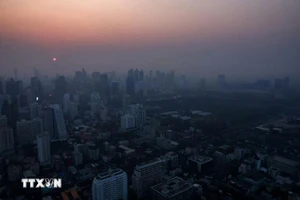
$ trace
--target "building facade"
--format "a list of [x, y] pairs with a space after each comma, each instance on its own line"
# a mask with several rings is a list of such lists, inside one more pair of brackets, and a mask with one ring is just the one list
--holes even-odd
[[100, 174], [94, 178], [92, 186], [92, 200], [118, 200], [122, 199], [123, 200], [127, 200], [128, 192], [127, 173], [120, 169], [112, 169], [114, 170], [109, 170], [106, 172]]
[[50, 137], [48, 133], [46, 133], [48, 132], [37, 135], [37, 142], [38, 158], [41, 165], [50, 164], [51, 162], [50, 142]]
[[165, 164], [164, 160], [160, 159], [156, 159], [145, 163], [140, 164], [142, 165], [137, 165], [134, 170], [134, 172], [132, 176], [132, 186], [137, 195], [139, 199], [143, 197], [148, 193], [150, 188], [154, 185], [159, 183], [162, 181], [162, 177], [164, 172]]

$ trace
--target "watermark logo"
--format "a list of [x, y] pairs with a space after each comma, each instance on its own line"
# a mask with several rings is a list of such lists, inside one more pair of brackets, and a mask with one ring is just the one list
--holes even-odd
[[61, 188], [62, 186], [62, 180], [59, 178], [44, 178], [46, 179], [40, 178], [42, 179], [34, 178], [24, 178], [21, 180], [24, 188]]

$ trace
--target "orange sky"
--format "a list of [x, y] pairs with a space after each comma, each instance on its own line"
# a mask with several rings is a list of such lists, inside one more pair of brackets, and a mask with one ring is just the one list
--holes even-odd
[[184, 40], [207, 38], [216, 39], [216, 38], [233, 37], [238, 35], [251, 36], [259, 34], [263, 35], [271, 32], [275, 33], [283, 28], [286, 20], [283, 11], [293, 6], [293, 3], [289, 3], [284, 7], [280, 6], [282, 1], [274, 0], [270, 3], [264, 0], [249, 0], [244, 1], [238, 0], [6, 0], [1, 2], [1, 25], [3, 33], [6, 37], [14, 38], [36, 42], [44, 44], [79, 43], [106, 44], [141, 43], [165, 41]]
[[[259, 73], [263, 67], [271, 72], [278, 73], [290, 71], [294, 72], [299, 65], [300, 33], [300, 0], [0, 0], [0, 71], [9, 75], [15, 67], [24, 73], [31, 71], [33, 67], [39, 67], [45, 72], [54, 73], [72, 73], [84, 66], [94, 71], [100, 65], [102, 70], [121, 69], [125, 70], [130, 67], [137, 67], [146, 69], [163, 67], [166, 69], [185, 70], [193, 73], [200, 65], [202, 71], [208, 71], [213, 73], [230, 71], [235, 72]], [[51, 61], [53, 57], [59, 57], [55, 67]]]

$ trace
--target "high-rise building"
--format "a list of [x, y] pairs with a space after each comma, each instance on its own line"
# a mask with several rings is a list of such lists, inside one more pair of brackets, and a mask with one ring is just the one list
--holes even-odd
[[106, 73], [102, 74], [101, 75], [100, 84], [97, 89], [97, 90], [100, 94], [102, 97], [107, 98], [110, 96], [110, 86], [108, 76], [108, 74]]
[[93, 72], [92, 75], [92, 79], [95, 83], [95, 81], [100, 81], [101, 77], [101, 73], [99, 72]]
[[55, 81], [55, 95], [57, 100], [61, 105], [63, 100], [63, 96], [67, 91], [67, 87], [68, 85], [66, 80], [64, 76], [59, 76]]
[[135, 93], [135, 85], [134, 74], [133, 69], [132, 69], [128, 71], [128, 73], [126, 81], [126, 93], [131, 96], [133, 96]]
[[115, 81], [116, 82], [112, 82], [111, 85], [111, 95], [113, 96], [117, 96], [119, 93], [120, 88], [119, 87], [119, 83]]
[[37, 144], [38, 158], [41, 165], [50, 164], [51, 162], [50, 142], [50, 138], [49, 133], [45, 132], [40, 134], [39, 133], [36, 137], [37, 141]]
[[78, 113], [78, 104], [75, 102], [70, 102], [69, 109], [69, 113], [71, 118], [74, 119], [74, 117], [76, 117]]
[[165, 162], [161, 159], [156, 159], [149, 162], [140, 164], [135, 167], [134, 172], [132, 176], [132, 186], [137, 195], [139, 199], [145, 196], [151, 187], [152, 186], [161, 182], [164, 171]]
[[44, 110], [44, 123], [45, 131], [49, 132], [50, 137], [54, 139], [58, 139], [63, 140], [67, 139], [67, 132], [66, 128], [65, 121], [62, 110], [58, 104], [54, 104]]
[[22, 92], [23, 87], [22, 82], [23, 81], [16, 81], [12, 78], [8, 80], [7, 79], [5, 86], [6, 84], [6, 94], [13, 96], [16, 96], [21, 94]]
[[19, 145], [29, 144], [33, 142], [34, 139], [35, 141], [36, 135], [37, 135], [43, 132], [42, 121], [41, 119], [34, 119], [32, 120], [26, 120], [18, 121], [16, 125], [17, 139]]
[[7, 119], [8, 125], [14, 129], [15, 130], [17, 119], [18, 121], [19, 115], [19, 111], [18, 100], [17, 98], [13, 98], [10, 101], [6, 99], [3, 101], [1, 113], [3, 113], [1, 114], [7, 117]]
[[144, 71], [142, 69], [139, 73], [139, 81], [143, 81], [144, 79]]
[[143, 127], [146, 121], [146, 113], [144, 108], [143, 105], [139, 104], [134, 104], [129, 106], [129, 115], [130, 113], [133, 117], [134, 115], [135, 121], [135, 126], [139, 128]]
[[120, 169], [113, 169], [100, 174], [94, 178], [92, 186], [92, 200], [127, 200], [128, 196], [128, 192], [127, 173]]
[[43, 96], [43, 90], [41, 82], [39, 78], [37, 77], [33, 77], [31, 78], [31, 82], [32, 96], [33, 94], [32, 98], [36, 101], [40, 101]]
[[55, 133], [54, 116], [54, 111], [51, 107], [47, 107], [43, 109], [43, 114], [44, 112], [43, 119], [44, 131], [49, 133], [50, 138], [53, 139], [55, 138]]
[[65, 95], [64, 93], [63, 102], [63, 111], [64, 113], [68, 113], [69, 111], [71, 100], [70, 99], [70, 95], [66, 93]]
[[62, 110], [61, 109], [58, 104], [55, 104], [51, 105], [51, 107], [53, 109], [54, 117], [54, 125], [55, 135], [57, 139], [59, 139], [63, 140], [67, 139], [67, 133], [66, 126]]
[[87, 154], [89, 159], [94, 161], [99, 160], [99, 156], [100, 156], [99, 152], [99, 148], [94, 145], [88, 145], [87, 150]]
[[30, 113], [31, 119], [40, 118], [41, 116], [41, 105], [40, 105], [37, 103], [31, 103], [30, 106]]
[[8, 125], [8, 120], [6, 116], [0, 116], [0, 128], [5, 127], [9, 126]]
[[192, 184], [178, 177], [173, 177], [175, 178], [170, 179], [163, 183], [161, 183], [152, 187], [152, 191], [153, 197], [154, 200], [172, 200], [187, 199], [191, 199], [193, 194], [192, 185]]
[[4, 83], [1, 79], [0, 81], [0, 95], [3, 95], [4, 93]]
[[10, 150], [14, 149], [14, 139], [13, 130], [11, 128], [3, 127], [4, 128], [0, 128], [0, 153], [2, 153], [4, 151]]
[[135, 118], [134, 116], [129, 114], [124, 114], [126, 115], [121, 116], [121, 128], [124, 130], [132, 128], [135, 128]]
[[95, 93], [95, 92], [90, 95], [90, 100], [91, 112], [94, 113], [99, 113], [100, 111], [100, 109], [103, 105], [104, 107], [104, 104], [102, 98], [101, 98], [99, 93]]
[[134, 81], [136, 81], [134, 82], [139, 81], [139, 71], [140, 70], [136, 69], [134, 71]]

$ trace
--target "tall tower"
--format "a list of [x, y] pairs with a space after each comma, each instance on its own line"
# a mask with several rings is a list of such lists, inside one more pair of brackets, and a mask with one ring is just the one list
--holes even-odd
[[157, 158], [157, 159], [138, 165], [135, 167], [134, 172], [132, 176], [132, 186], [137, 195], [139, 199], [145, 196], [149, 190], [153, 185], [158, 183], [161, 182], [164, 170], [164, 160], [160, 159]]
[[54, 139], [64, 140], [67, 139], [67, 132], [64, 118], [62, 109], [60, 107], [58, 104], [54, 104], [44, 110], [44, 123], [45, 131], [49, 132], [50, 137]]
[[7, 127], [2, 127], [4, 128], [0, 128], [0, 153], [2, 153], [2, 151], [10, 150], [14, 149], [14, 138], [13, 131], [12, 129]]
[[69, 111], [70, 103], [71, 103], [70, 99], [70, 95], [66, 93], [65, 95], [64, 93], [63, 102], [63, 109], [64, 113], [68, 113]]
[[46, 132], [44, 133], [39, 134], [36, 136], [37, 142], [38, 158], [41, 165], [50, 164], [51, 160], [50, 147], [50, 138], [48, 133]]
[[64, 118], [63, 113], [61, 109], [58, 104], [54, 104], [50, 106], [53, 110], [54, 118], [54, 123], [55, 137], [58, 139], [63, 140], [67, 139], [67, 132]]
[[135, 121], [135, 126], [139, 128], [143, 127], [144, 123], [145, 125], [146, 119], [146, 113], [144, 108], [143, 105], [139, 104], [133, 104], [135, 105], [130, 105], [129, 108], [129, 115], [130, 113], [133, 117], [134, 115]]
[[127, 173], [120, 169], [112, 169], [114, 170], [109, 170], [106, 172], [100, 174], [94, 178], [92, 186], [92, 200], [102, 200], [106, 199], [111, 200], [117, 200], [121, 199], [123, 200], [127, 200], [128, 196], [128, 192]]

